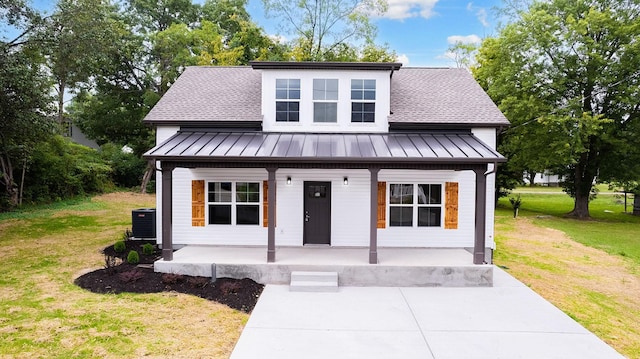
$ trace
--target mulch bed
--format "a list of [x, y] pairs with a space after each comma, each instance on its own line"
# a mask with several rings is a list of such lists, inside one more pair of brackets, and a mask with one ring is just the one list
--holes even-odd
[[[264, 287], [250, 279], [243, 279], [219, 278], [214, 282], [210, 282], [212, 278], [163, 273], [157, 273], [153, 271], [153, 262], [160, 258], [160, 252], [154, 241], [134, 240], [127, 240], [126, 245], [126, 251], [119, 253], [115, 252], [113, 246], [106, 247], [103, 251], [105, 255], [105, 268], [82, 275], [75, 280], [75, 284], [94, 293], [156, 293], [166, 291], [171, 291], [194, 295], [209, 300], [224, 304], [234, 309], [248, 313], [252, 311]], [[136, 250], [140, 257], [140, 262], [137, 266], [126, 262], [126, 257], [130, 250]], [[154, 244], [154, 253], [150, 255], [143, 255], [142, 246], [146, 243]]]

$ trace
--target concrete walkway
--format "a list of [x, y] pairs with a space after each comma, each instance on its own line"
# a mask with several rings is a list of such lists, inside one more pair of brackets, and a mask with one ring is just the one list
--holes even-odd
[[267, 358], [294, 359], [387, 358], [451, 358], [464, 359], [485, 358], [606, 359], [623, 357], [605, 343], [534, 292], [499, 268], [494, 269], [494, 288], [415, 288], [343, 287], [337, 293], [318, 293], [290, 292], [288, 286], [268, 285], [261, 296], [231, 356], [232, 359]]

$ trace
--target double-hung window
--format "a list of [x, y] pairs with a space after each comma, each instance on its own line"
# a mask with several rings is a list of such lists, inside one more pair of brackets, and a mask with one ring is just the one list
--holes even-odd
[[208, 189], [209, 217], [209, 224], [217, 224], [258, 225], [260, 220], [260, 182], [208, 182]]
[[300, 79], [276, 79], [276, 122], [299, 122], [300, 94]]
[[390, 184], [389, 193], [389, 225], [392, 227], [440, 227], [442, 215], [442, 184]]
[[314, 118], [314, 122], [319, 123], [336, 123], [337, 121], [338, 82], [338, 79], [313, 79]]
[[376, 87], [376, 80], [352, 79], [351, 82], [351, 99], [352, 101], [351, 122], [357, 123], [359, 122], [366, 123], [364, 122], [370, 123], [375, 122], [375, 109]]

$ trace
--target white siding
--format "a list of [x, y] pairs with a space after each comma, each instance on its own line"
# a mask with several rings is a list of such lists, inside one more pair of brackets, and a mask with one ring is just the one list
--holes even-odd
[[[347, 246], [369, 246], [370, 207], [370, 175], [368, 170], [279, 169], [276, 173], [277, 191], [276, 246], [303, 246], [304, 213], [304, 181], [327, 181], [332, 183], [331, 195], [331, 245], [336, 247]], [[263, 169], [178, 169], [174, 170], [173, 235], [173, 241], [175, 245], [192, 244], [266, 245], [268, 229], [262, 226], [234, 225], [206, 225], [202, 227], [191, 227], [191, 180], [198, 179], [208, 181], [267, 181], [267, 172]], [[474, 227], [475, 177], [472, 171], [428, 171], [380, 170], [379, 180], [389, 183], [434, 183], [459, 182], [459, 229], [453, 230], [432, 227], [408, 228], [388, 228], [378, 230], [379, 246], [438, 247], [472, 247], [474, 242]], [[343, 178], [348, 176], [348, 185], [344, 185]], [[287, 177], [291, 177], [291, 184], [286, 183]]]
[[[386, 71], [343, 71], [301, 70], [297, 71], [289, 70], [264, 70], [262, 77], [262, 98], [263, 130], [269, 132], [388, 132], [388, 117], [390, 110], [390, 73]], [[313, 123], [313, 79], [339, 79], [338, 102], [338, 118], [337, 123]], [[376, 79], [376, 119], [375, 123], [351, 123], [351, 79]], [[275, 122], [275, 105], [276, 101], [275, 94], [276, 79], [301, 79], [300, 122]]]
[[[486, 208], [486, 228], [485, 232], [486, 236], [485, 246], [494, 249], [496, 248], [494, 237], [495, 206], [495, 174], [492, 173], [487, 176], [486, 191], [487, 189]], [[497, 145], [496, 132], [496, 128], [472, 128], [472, 133], [481, 140], [495, 150]], [[493, 164], [489, 164], [488, 167], [489, 171], [494, 171], [495, 169]]]
[[[191, 180], [220, 181], [250, 181], [261, 182], [267, 179], [267, 172], [263, 169], [192, 169], [176, 168], [173, 173], [173, 244], [207, 244], [216, 245], [220, 244], [239, 245], [267, 245], [267, 229], [261, 225], [206, 225], [202, 227], [193, 227], [191, 215], [192, 188]], [[205, 224], [208, 220], [208, 209], [205, 205]], [[260, 206], [260, 220], [262, 217], [262, 206]]]
[[397, 246], [414, 247], [473, 247], [474, 243], [475, 199], [475, 177], [473, 171], [447, 171], [381, 170], [379, 174], [379, 181], [387, 181], [387, 202], [388, 200], [390, 183], [422, 183], [443, 184], [447, 182], [459, 182], [458, 205], [458, 229], [444, 229], [444, 227], [388, 227], [389, 211], [387, 204], [387, 228], [378, 230], [378, 245], [393, 247]]
[[[162, 206], [161, 202], [162, 184], [162, 176], [160, 171], [156, 171], [156, 231], [157, 243], [160, 244], [162, 243]], [[156, 144], [160, 144], [175, 134], [179, 131], [179, 126], [157, 126], [156, 131]], [[156, 168], [161, 169], [160, 162], [156, 162]]]

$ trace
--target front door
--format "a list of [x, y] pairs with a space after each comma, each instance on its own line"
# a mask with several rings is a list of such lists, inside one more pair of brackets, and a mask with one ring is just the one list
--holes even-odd
[[331, 223], [331, 182], [316, 182], [306, 181], [304, 184], [305, 191], [304, 192], [304, 244], [326, 245], [330, 245]]

